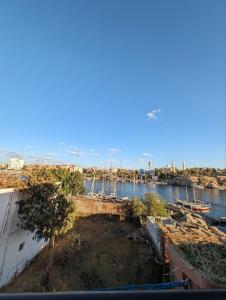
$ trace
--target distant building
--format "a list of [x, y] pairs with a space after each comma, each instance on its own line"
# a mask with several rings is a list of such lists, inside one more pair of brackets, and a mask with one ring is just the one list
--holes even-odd
[[144, 175], [146, 172], [146, 170], [144, 169], [140, 169], [139, 173], [142, 175]]
[[171, 170], [174, 174], [176, 171], [176, 165], [174, 161], [173, 160]]
[[16, 157], [12, 158], [11, 158], [8, 165], [8, 169], [17, 170], [21, 170], [23, 168], [24, 164], [24, 160], [20, 159]]
[[118, 172], [118, 168], [110, 168], [110, 172], [113, 174], [116, 174]]
[[186, 169], [186, 165], [185, 160], [182, 165], [182, 170], [185, 171]]
[[148, 161], [148, 170], [151, 170], [152, 168], [152, 162], [150, 161]]
[[148, 174], [152, 176], [153, 178], [155, 175], [155, 170], [151, 170], [147, 172], [149, 173]]

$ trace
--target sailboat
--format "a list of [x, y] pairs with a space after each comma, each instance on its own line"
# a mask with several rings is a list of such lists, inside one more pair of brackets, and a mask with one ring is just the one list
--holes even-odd
[[192, 208], [193, 202], [189, 201], [188, 197], [188, 193], [187, 186], [186, 187], [186, 200], [183, 200], [179, 199], [179, 192], [177, 187], [177, 195], [176, 204], [178, 204], [190, 209]]
[[104, 178], [103, 176], [102, 183], [101, 190], [98, 194], [98, 195], [100, 198], [104, 198], [106, 196], [104, 192], [104, 185], [105, 183]]
[[109, 196], [110, 199], [117, 199], [116, 190], [116, 179], [114, 182], [114, 187], [113, 194], [112, 192]]
[[89, 197], [95, 197], [98, 196], [94, 193], [95, 183], [95, 177], [93, 177], [93, 178], [90, 191], [88, 194]]
[[177, 195], [176, 204], [178, 204], [190, 209], [192, 209], [193, 205], [194, 205], [194, 201], [189, 201], [188, 190], [186, 185], [186, 200], [183, 200], [179, 199], [179, 192], [177, 187]]
[[193, 185], [194, 202], [194, 204], [192, 206], [192, 210], [200, 212], [206, 212], [210, 210], [211, 206], [210, 204], [207, 204], [201, 201], [197, 200], [196, 199], [195, 189]]
[[193, 189], [194, 199], [193, 201], [189, 201], [188, 198], [188, 191], [186, 186], [186, 201], [182, 200], [179, 199], [179, 192], [177, 192], [178, 194], [176, 201], [176, 203], [190, 209], [194, 211], [201, 212], [206, 212], [210, 210], [211, 206], [211, 205], [201, 201], [197, 200], [196, 199], [195, 189], [193, 185]]
[[183, 205], [183, 203], [184, 201], [179, 198], [179, 190], [177, 186], [176, 195], [176, 204]]

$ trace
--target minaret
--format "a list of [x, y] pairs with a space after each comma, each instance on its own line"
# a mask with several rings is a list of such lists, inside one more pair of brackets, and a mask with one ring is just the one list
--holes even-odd
[[172, 161], [172, 171], [174, 174], [176, 170], [176, 166], [174, 161]]
[[150, 172], [152, 166], [152, 162], [150, 161], [148, 161], [148, 168]]

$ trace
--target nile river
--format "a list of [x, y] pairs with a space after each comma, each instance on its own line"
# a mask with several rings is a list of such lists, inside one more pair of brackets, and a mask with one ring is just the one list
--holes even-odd
[[[143, 197], [147, 192], [152, 192], [161, 196], [165, 201], [173, 203], [177, 197], [177, 187], [170, 185], [162, 186], [164, 185], [154, 185], [138, 183], [135, 184], [130, 182], [117, 182], [116, 187], [116, 193], [118, 198], [124, 197], [126, 196], [130, 198], [134, 196]], [[222, 216], [226, 216], [226, 190], [206, 189], [201, 190], [197, 189], [196, 192], [196, 199], [202, 201], [211, 203], [211, 208], [209, 214], [217, 217]], [[104, 188], [104, 192], [107, 194], [113, 193], [114, 189], [114, 181], [105, 181]], [[186, 200], [186, 187], [178, 187], [180, 198]], [[102, 186], [101, 181], [97, 180], [96, 179], [95, 184], [94, 192], [97, 193], [101, 191]], [[89, 193], [91, 188], [92, 180], [85, 180], [85, 194]], [[189, 200], [194, 200], [193, 189], [188, 187]]]

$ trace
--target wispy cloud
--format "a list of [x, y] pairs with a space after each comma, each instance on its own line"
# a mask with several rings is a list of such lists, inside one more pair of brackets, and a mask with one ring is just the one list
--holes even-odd
[[151, 154], [146, 152], [140, 154], [143, 156], [144, 156], [148, 157], [152, 155]]
[[25, 157], [25, 161], [29, 161], [39, 163], [46, 162], [44, 163], [50, 162], [54, 162], [55, 160], [55, 156], [49, 156], [45, 154], [43, 155], [29, 155]]
[[110, 154], [115, 154], [121, 151], [119, 148], [112, 148], [108, 149], [108, 152], [112, 153]]
[[84, 152], [79, 150], [73, 150], [69, 151], [70, 154], [74, 156], [83, 156], [84, 154]]
[[29, 149], [33, 149], [33, 146], [31, 145], [26, 145], [26, 148]]
[[0, 148], [0, 154], [2, 157], [9, 158], [16, 157], [20, 158], [22, 157], [20, 153], [13, 151], [8, 150], [3, 148]]
[[99, 156], [101, 154], [94, 152], [90, 153], [88, 153], [88, 156]]
[[109, 159], [111, 160], [107, 160], [107, 162], [112, 163], [117, 161], [114, 159]]
[[63, 142], [60, 142], [59, 145], [61, 151], [63, 151], [68, 152], [73, 150], [78, 148], [77, 147], [72, 145], [69, 145]]
[[53, 153], [45, 153], [43, 154], [49, 157], [53, 157], [58, 156], [57, 154]]
[[139, 158], [136, 160], [141, 161], [145, 161], [145, 159], [143, 158]]
[[66, 144], [62, 142], [60, 143], [61, 149], [61, 151], [67, 152], [70, 155], [80, 157], [84, 155], [84, 152], [76, 146]]
[[92, 148], [91, 150], [90, 148], [87, 154], [87, 156], [99, 156], [100, 154], [96, 152], [96, 150]]
[[153, 110], [147, 113], [146, 116], [148, 119], [149, 120], [154, 120], [158, 118], [157, 115], [157, 114], [161, 112], [161, 110], [159, 109], [155, 109], [157, 110]]

